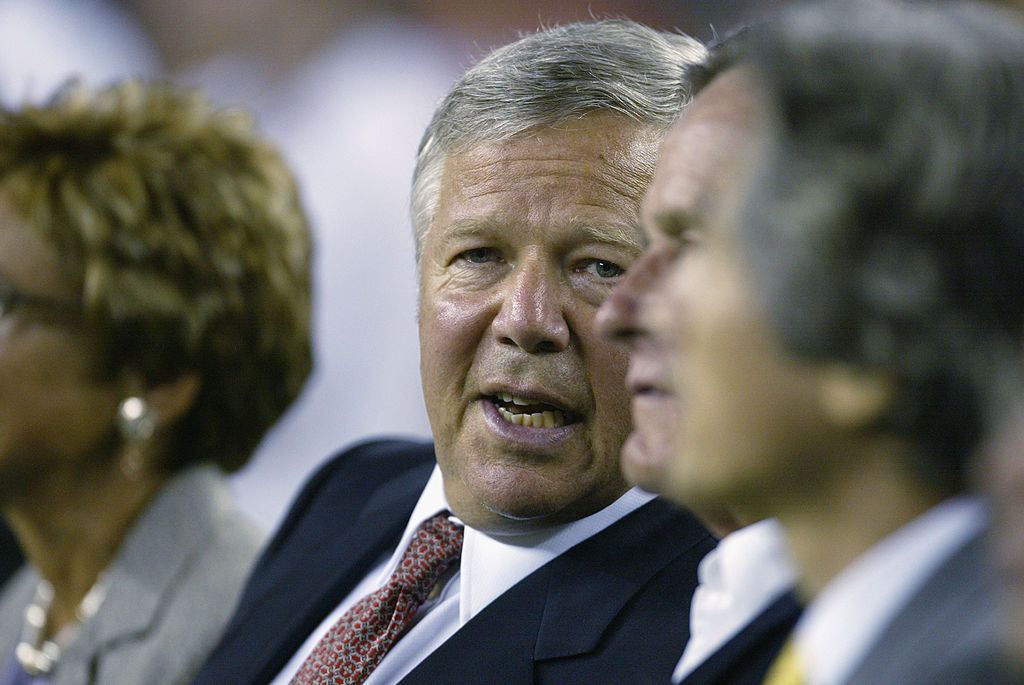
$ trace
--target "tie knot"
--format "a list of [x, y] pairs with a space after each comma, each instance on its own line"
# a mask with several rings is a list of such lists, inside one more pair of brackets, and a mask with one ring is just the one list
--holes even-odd
[[396, 569], [386, 584], [350, 607], [318, 644], [293, 679], [292, 685], [356, 685], [362, 683], [376, 667], [392, 645], [407, 629], [430, 590], [450, 566], [460, 557], [463, 537], [463, 530], [448, 519], [449, 512], [444, 511], [425, 521], [417, 528]]
[[420, 524], [401, 559], [393, 578], [396, 583], [406, 587], [429, 587], [460, 557], [463, 539], [463, 529], [449, 520], [447, 512], [442, 512]]
[[442, 511], [421, 523], [414, 534], [413, 541], [418, 541], [440, 549], [453, 549], [457, 552], [461, 550], [463, 535], [463, 528], [450, 521], [450, 512]]

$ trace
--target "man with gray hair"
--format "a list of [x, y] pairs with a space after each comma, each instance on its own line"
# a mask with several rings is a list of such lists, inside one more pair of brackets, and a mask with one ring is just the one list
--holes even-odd
[[1024, 313], [1024, 156], [1024, 34], [1013, 19], [976, 5], [846, 1], [792, 5], [741, 44], [736, 64], [713, 77], [682, 121], [744, 95], [753, 119], [736, 164], [721, 180], [718, 203], [698, 229], [690, 255], [676, 261], [648, 299], [646, 317], [655, 335], [672, 347], [663, 371], [682, 406], [674, 455], [663, 471], [663, 491], [677, 501], [727, 504], [747, 521], [775, 516], [785, 529], [807, 607], [764, 682], [815, 685], [922, 685], [1021, 682], [999, 673], [996, 579], [986, 548], [987, 506], [969, 491], [969, 476], [978, 448], [1019, 394]]
[[422, 383], [434, 444], [392, 440], [363, 443], [330, 460], [308, 483], [254, 571], [232, 623], [195, 685], [275, 683], [666, 683], [688, 636], [688, 611], [698, 563], [715, 542], [695, 517], [630, 486], [619, 472], [619, 453], [630, 427], [625, 352], [594, 329], [596, 309], [642, 249], [638, 203], [651, 176], [660, 143], [689, 96], [679, 74], [705, 54], [700, 44], [682, 35], [657, 32], [628, 21], [605, 21], [550, 28], [494, 51], [466, 73], [441, 103], [422, 140], [413, 186], [412, 209], [419, 276], [419, 328]]

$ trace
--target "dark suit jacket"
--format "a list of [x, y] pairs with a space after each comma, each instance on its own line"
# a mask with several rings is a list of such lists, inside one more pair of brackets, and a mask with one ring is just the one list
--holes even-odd
[[[537, 570], [489, 605], [411, 672], [401, 683], [429, 685], [547, 683], [666, 683], [688, 637], [688, 607], [697, 582], [697, 563], [715, 545], [712, 537], [694, 517], [656, 499]], [[270, 682], [322, 620], [398, 541], [434, 465], [432, 445], [397, 441], [377, 441], [355, 447], [327, 462], [305, 487], [255, 569], [229, 627], [193, 685], [255, 685]]]
[[801, 606], [793, 595], [785, 593], [773, 602], [744, 628], [712, 654], [681, 681], [681, 685], [761, 685], [772, 662], [791, 632], [802, 610]]

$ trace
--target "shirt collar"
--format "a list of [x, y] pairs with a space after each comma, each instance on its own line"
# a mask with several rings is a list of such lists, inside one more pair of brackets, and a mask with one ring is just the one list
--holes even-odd
[[[603, 509], [580, 520], [518, 535], [490, 535], [466, 526], [459, 575], [452, 580], [459, 583], [460, 621], [463, 625], [491, 602], [528, 575], [572, 547], [602, 530], [653, 499], [655, 495], [633, 488]], [[390, 576], [419, 523], [448, 508], [439, 467], [435, 467], [414, 509], [401, 541], [382, 573], [384, 581]], [[461, 523], [453, 515], [452, 520]]]
[[784, 531], [775, 519], [766, 519], [740, 529], [724, 537], [712, 551], [707, 554], [698, 566], [699, 583], [691, 604], [691, 636], [673, 675], [674, 683], [680, 681], [755, 618], [774, 600], [795, 585], [796, 573], [789, 556]]
[[845, 681], [896, 615], [947, 559], [971, 539], [983, 531], [987, 521], [987, 511], [980, 499], [962, 497], [949, 500], [931, 509], [877, 543], [832, 580], [807, 608], [795, 631], [798, 653], [811, 685], [834, 685]]
[[[401, 538], [394, 552], [385, 566], [381, 568], [378, 586], [383, 585], [391, 576], [404, 552], [409, 545], [416, 530], [421, 523], [446, 510], [450, 510], [444, 491], [442, 478], [439, 467], [435, 465], [426, 485], [415, 506]], [[451, 520], [461, 525], [461, 521], [452, 515]]]
[[727, 535], [718, 544], [701, 562], [698, 569], [698, 575], [701, 586], [728, 592], [739, 599], [749, 598], [753, 600], [766, 595], [772, 597], [793, 586], [796, 576], [796, 572], [790, 560], [784, 531], [776, 519], [764, 519]]

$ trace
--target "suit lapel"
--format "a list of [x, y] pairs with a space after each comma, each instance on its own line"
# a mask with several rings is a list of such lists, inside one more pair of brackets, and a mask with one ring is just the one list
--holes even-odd
[[718, 682], [724, 685], [760, 685], [772, 661], [791, 632], [802, 610], [800, 605], [790, 593], [784, 593], [774, 601], [761, 613], [698, 666], [682, 681], [682, 685], [711, 685]]
[[543, 616], [545, 588], [550, 584], [550, 568], [542, 567], [512, 589], [495, 600], [428, 656], [401, 681], [401, 685], [478, 685], [482, 683], [501, 683], [505, 685], [534, 682], [533, 669], [537, 630]]
[[961, 661], [983, 661], [997, 652], [999, 635], [996, 576], [989, 563], [983, 535], [976, 535], [939, 568], [886, 629], [847, 683], [851, 685], [894, 685], [909, 682], [939, 682], [944, 669]]
[[402, 473], [385, 487], [379, 487], [353, 507], [352, 484], [367, 482], [360, 475], [347, 473], [344, 468], [322, 475], [303, 492], [277, 537], [289, 541], [286, 548], [270, 544], [216, 652], [229, 655], [230, 663], [218, 664], [216, 653], [209, 663], [209, 673], [230, 672], [230, 683], [269, 683], [329, 613], [335, 608], [381, 557], [389, 553], [398, 541], [433, 466], [432, 459], [417, 468]]
[[[441, 683], [448, 685], [472, 685], [483, 681], [507, 683], [562, 682], [589, 682], [573, 669], [599, 651], [610, 626], [620, 619], [625, 608], [651, 579], [681, 556], [693, 554], [694, 583], [697, 562], [714, 543], [697, 521], [659, 500], [655, 499], [538, 569], [488, 605], [410, 673], [401, 685]], [[687, 637], [685, 626], [689, 606], [674, 604], [664, 607], [667, 616], [683, 618], [674, 638], [680, 653]], [[650, 663], [637, 663], [638, 672], [651, 673]], [[600, 673], [600, 658], [595, 657], [594, 668]], [[673, 663], [679, 652], [667, 657]], [[537, 668], [548, 672], [539, 678]]]
[[[600, 533], [582, 542], [551, 562], [553, 581], [549, 587], [544, 615], [537, 641], [537, 660], [555, 659], [587, 653], [595, 649], [605, 630], [623, 608], [650, 579], [672, 561], [693, 547], [710, 541], [704, 527], [679, 521], [679, 512], [661, 500], [653, 500]], [[674, 608], [688, 615], [688, 606]]]

